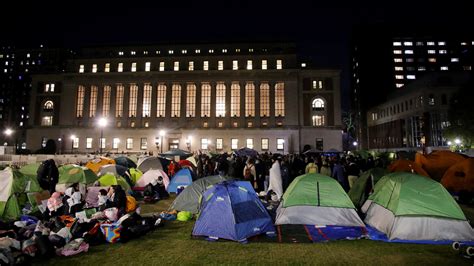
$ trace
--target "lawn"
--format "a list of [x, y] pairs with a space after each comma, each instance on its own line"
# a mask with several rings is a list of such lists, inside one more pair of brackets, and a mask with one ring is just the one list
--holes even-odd
[[[450, 246], [386, 243], [367, 240], [337, 241], [326, 243], [281, 243], [251, 242], [247, 244], [241, 244], [229, 241], [210, 242], [200, 239], [190, 238], [194, 222], [185, 222], [173, 221], [141, 238], [122, 244], [106, 244], [90, 247], [89, 252], [71, 257], [55, 257], [49, 260], [38, 260], [33, 264], [54, 265], [155, 265], [224, 264], [257, 265], [284, 264], [288, 265], [307, 264], [313, 264], [388, 265], [472, 265], [474, 261], [462, 257], [454, 253]], [[142, 213], [158, 212], [167, 209], [172, 199], [153, 204], [142, 204]], [[471, 208], [466, 214], [473, 214]]]

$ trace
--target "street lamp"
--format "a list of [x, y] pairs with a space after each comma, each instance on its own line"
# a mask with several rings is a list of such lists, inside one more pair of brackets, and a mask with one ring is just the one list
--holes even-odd
[[59, 154], [63, 153], [62, 152], [62, 138], [60, 138], [62, 137], [58, 138], [59, 146]]
[[160, 153], [163, 153], [163, 143], [164, 145], [163, 140], [164, 135], [165, 137], [166, 132], [164, 130], [160, 130], [159, 134], [160, 136], [161, 149]]
[[454, 141], [457, 145], [461, 144], [461, 140], [458, 138], [457, 137]]
[[186, 144], [188, 151], [191, 151], [191, 146], [192, 136], [188, 136], [188, 138], [186, 140]]
[[74, 142], [76, 138], [76, 137], [75, 135], [71, 135], [70, 137], [71, 141], [71, 154], [75, 153], [74, 152]]
[[[8, 140], [13, 133], [14, 131], [12, 129], [8, 128], [4, 131], [5, 136], [6, 134], [6, 139]], [[7, 140], [5, 143], [7, 143], [8, 146]]]
[[103, 144], [103, 130], [104, 128], [107, 124], [107, 119], [105, 118], [101, 118], [98, 120], [98, 124], [101, 130], [100, 132], [99, 147], [99, 153], [102, 154]]

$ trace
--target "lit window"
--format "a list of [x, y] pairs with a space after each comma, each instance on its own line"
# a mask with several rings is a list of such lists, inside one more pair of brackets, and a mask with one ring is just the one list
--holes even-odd
[[312, 83], [312, 88], [315, 89], [323, 89], [323, 81], [321, 80], [313, 80]]
[[124, 55], [123, 51], [119, 51], [118, 54], [119, 55], [121, 56]]
[[306, 63], [301, 63], [301, 67], [304, 68], [306, 67]]
[[249, 138], [250, 139], [246, 139], [246, 147], [250, 149], [253, 149], [254, 145], [253, 143], [253, 139]]
[[50, 84], [45, 84], [45, 92], [49, 92], [50, 88]]
[[427, 50], [428, 54], [436, 54], [436, 50], [428, 50], [428, 52]]
[[130, 84], [129, 92], [129, 115], [127, 115], [131, 118], [133, 118], [137, 116], [137, 106], [138, 90], [138, 86], [135, 84]]
[[414, 62], [414, 58], [407, 58], [406, 61], [407, 62], [411, 63]]
[[143, 51], [143, 54], [146, 55], [148, 54], [148, 51]]
[[209, 53], [214, 53], [214, 50], [213, 49], [209, 49]]
[[227, 53], [227, 49], [222, 49], [222, 53]]
[[187, 50], [184, 49], [180, 52], [182, 52], [182, 54], [187, 54]]
[[232, 69], [234, 70], [238, 70], [238, 61], [237, 60], [233, 60], [233, 65]]
[[206, 128], [208, 127], [208, 122], [206, 121], [207, 122], [203, 122], [203, 127]]
[[277, 138], [277, 150], [283, 151], [284, 150], [284, 146], [285, 140], [281, 138]]
[[44, 110], [46, 110], [50, 111], [54, 109], [54, 103], [51, 101], [46, 101], [43, 107]]
[[224, 65], [223, 61], [218, 61], [218, 70], [223, 70], [224, 69]]
[[407, 41], [403, 43], [405, 47], [406, 46], [413, 46], [413, 42], [409, 42]]
[[269, 95], [270, 91], [270, 87], [268, 83], [262, 83], [260, 86], [260, 116], [263, 117], [269, 117], [270, 115], [270, 106], [269, 101], [270, 96]]
[[285, 115], [285, 96], [284, 83], [282, 82], [278, 82], [275, 86], [275, 116], [279, 116], [284, 117]]
[[439, 50], [439, 54], [447, 54], [447, 50]]
[[235, 48], [235, 52], [240, 53], [241, 49], [237, 48], [236, 50]]
[[224, 83], [220, 82], [216, 85], [216, 117], [225, 117], [225, 110], [226, 92], [226, 87]]
[[253, 127], [253, 122], [252, 121], [248, 121], [247, 124], [248, 129], [249, 128]]
[[203, 70], [207, 71], [208, 69], [209, 71], [209, 61], [204, 61], [203, 64]]
[[325, 116], [323, 115], [316, 115], [312, 116], [313, 127], [314, 126], [324, 126], [325, 122]]
[[393, 42], [393, 46], [401, 46], [401, 42]]
[[194, 62], [193, 61], [189, 61], [188, 66], [188, 71], [194, 71]]
[[156, 54], [161, 54], [161, 51], [160, 50], [156, 50], [155, 53]]
[[144, 85], [143, 94], [142, 114], [142, 117], [150, 117], [151, 115], [151, 104], [152, 90], [152, 86], [148, 83]]
[[79, 86], [78, 88], [76, 102], [76, 117], [79, 118], [83, 116], [84, 101], [85, 93], [85, 87], [83, 86]]
[[448, 69], [448, 66], [442, 66], [441, 65], [440, 70], [445, 71], [449, 70]]
[[426, 71], [426, 67], [422, 66], [419, 66], [418, 69], [418, 71]]
[[124, 93], [124, 86], [120, 84], [118, 84], [116, 88], [116, 96], [115, 113], [115, 117], [120, 118], [123, 116], [123, 111]]
[[140, 141], [140, 149], [142, 150], [146, 150], [147, 148], [147, 138], [141, 138]]
[[111, 90], [111, 86], [104, 86], [103, 91], [103, 98], [102, 111], [102, 115], [103, 117], [107, 117], [109, 116], [110, 106]]
[[92, 67], [92, 73], [97, 73], [97, 64], [93, 64]]
[[233, 122], [232, 125], [235, 129], [236, 128], [238, 127], [238, 122]]
[[253, 48], [249, 48], [249, 52], [254, 52], [254, 49]]
[[165, 117], [166, 105], [166, 92], [167, 88], [165, 84], [159, 84], [157, 88], [157, 117]]
[[438, 43], [439, 46], [443, 46], [447, 44], [443, 41], [439, 42]]
[[404, 86], [404, 84], [400, 83], [396, 83], [396, 88], [400, 88]]
[[277, 60], [276, 63], [277, 61], [276, 65], [276, 69], [282, 69], [282, 60]]
[[118, 63], [117, 73], [118, 72], [123, 72], [123, 63]]
[[319, 98], [315, 98], [317, 99], [314, 99], [312, 103], [312, 107], [313, 111], [324, 111], [325, 107], [325, 103], [323, 99]]
[[262, 60], [262, 70], [267, 70], [267, 60]]
[[[84, 65], [80, 65], [79, 69], [79, 73], [84, 73]], [[6, 71], [5, 70], [5, 72], [6, 72]]]
[[459, 58], [451, 58], [451, 62], [459, 62]]
[[136, 72], [137, 70], [137, 66], [136, 68], [137, 64], [136, 62], [132, 62], [131, 68], [131, 72]]
[[118, 149], [119, 147], [120, 139], [118, 138], [113, 138], [112, 148], [114, 149]]
[[435, 42], [427, 42], [427, 45], [430, 46], [434, 46], [435, 44]]
[[404, 79], [404, 76], [402, 75], [395, 75], [395, 78], [398, 79]]
[[186, 117], [195, 117], [196, 101], [196, 85], [194, 84], [187, 84], [186, 93]]
[[110, 63], [106, 63], [104, 68], [104, 72], [110, 72]]
[[201, 149], [203, 150], [207, 150], [208, 148], [208, 143], [209, 145], [208, 140], [209, 139], [204, 138], [202, 139], [201, 140]]
[[[468, 44], [465, 42], [461, 42], [462, 47], [463, 46], [466, 46]], [[0, 58], [1, 58], [1, 57], [0, 56]]]
[[80, 138], [76, 137], [71, 141], [73, 141], [73, 145], [71, 146], [75, 149], [78, 149], [79, 147], [79, 139]]
[[179, 71], [179, 61], [175, 61], [174, 64], [174, 71]]
[[129, 149], [127, 150], [133, 149], [133, 138], [127, 138], [126, 143], [126, 149]]
[[407, 54], [413, 54], [413, 50], [405, 50], [404, 53]]
[[132, 55], [136, 55], [136, 51], [131, 51], [130, 54]]
[[252, 70], [253, 69], [252, 60], [247, 60], [247, 65], [246, 69], [248, 70]]
[[171, 109], [171, 117], [180, 117], [181, 105], [181, 85], [177, 84], [173, 84], [172, 86], [172, 90]]
[[222, 150], [223, 148], [223, 139], [221, 138], [217, 138], [216, 141], [216, 150]]
[[267, 151], [269, 148], [269, 139], [267, 138], [262, 138], [261, 141], [261, 150], [263, 151]]
[[91, 149], [92, 147], [93, 139], [91, 138], [86, 138], [86, 149]]
[[231, 149], [234, 150], [238, 149], [238, 139], [232, 138], [231, 141]]
[[165, 62], [161, 61], [159, 64], [159, 71], [165, 71]]
[[432, 63], [435, 63], [436, 62], [436, 58], [429, 58], [428, 61]]
[[200, 49], [196, 49], [195, 52], [197, 54], [199, 54], [201, 52]]
[[89, 117], [95, 117], [96, 115], [97, 101], [98, 91], [98, 87], [96, 86], [92, 86], [91, 89], [90, 98], [89, 113]]
[[210, 117], [210, 113], [211, 95], [211, 85], [208, 83], [203, 83], [201, 86], [201, 117]]
[[402, 54], [402, 50], [394, 50], [393, 53], [396, 54]]
[[174, 54], [174, 51], [173, 50], [169, 50], [168, 53], [170, 54]]
[[151, 62], [146, 62], [145, 65], [145, 71], [148, 72], [151, 70]]
[[239, 117], [240, 115], [240, 87], [239, 83], [235, 82], [231, 84], [231, 117]]
[[403, 71], [403, 67], [397, 66], [395, 67], [395, 71]]
[[404, 61], [403, 60], [402, 58], [394, 58], [394, 62], [396, 63], [400, 63]]
[[41, 123], [42, 126], [52, 126], [53, 116], [43, 116]]
[[406, 78], [409, 79], [416, 79], [416, 76], [414, 75], [406, 75]]
[[254, 117], [255, 115], [255, 85], [251, 82], [247, 82], [246, 86], [245, 87], [245, 116], [248, 117]]
[[463, 66], [463, 70], [469, 71], [472, 70], [472, 66]]

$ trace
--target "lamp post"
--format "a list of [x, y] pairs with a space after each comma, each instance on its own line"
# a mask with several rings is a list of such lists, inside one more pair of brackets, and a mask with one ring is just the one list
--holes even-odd
[[107, 124], [107, 119], [105, 118], [100, 118], [98, 122], [98, 124], [101, 130], [100, 132], [99, 147], [99, 153], [102, 154], [103, 144], [103, 130], [104, 128]]
[[71, 154], [75, 153], [74, 152], [74, 142], [76, 138], [76, 137], [75, 135], [71, 135], [70, 140], [71, 138]]
[[[4, 145], [8, 146], [8, 142], [10, 138], [10, 136], [15, 132], [10, 128], [6, 128], [8, 129], [5, 129], [4, 133], [6, 137]], [[14, 153], [16, 151], [15, 149]], [[16, 150], [16, 147], [15, 148]]]
[[59, 154], [63, 153], [62, 152], [62, 138], [60, 137], [58, 138], [59, 146]]
[[188, 151], [191, 151], [191, 146], [192, 136], [188, 136], [188, 138], [186, 140], [186, 144]]
[[163, 143], [164, 145], [163, 141], [163, 138], [165, 135], [166, 134], [164, 130], [160, 130], [159, 134], [160, 136], [160, 140], [161, 148], [160, 153], [163, 153]]

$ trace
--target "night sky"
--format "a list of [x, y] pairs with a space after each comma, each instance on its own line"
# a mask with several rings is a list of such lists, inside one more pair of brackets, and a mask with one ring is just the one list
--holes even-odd
[[[13, 44], [22, 47], [38, 47], [40, 43], [48, 47], [69, 47], [74, 48], [86, 45], [176, 43], [243, 41], [294, 41], [298, 43], [303, 54], [311, 58], [317, 67], [334, 67], [343, 69], [343, 90], [347, 92], [349, 84], [350, 41], [353, 28], [373, 24], [401, 25], [405, 27], [450, 28], [473, 31], [472, 13], [467, 1], [445, 1], [441, 4], [431, 1], [391, 1], [383, 1], [362, 5], [337, 1], [327, 3], [320, 1], [301, 2], [297, 1], [223, 1], [196, 1], [190, 2], [176, 1], [169, 2], [157, 1], [148, 3], [137, 1], [120, 2], [90, 1], [63, 1], [57, 5], [45, 1], [30, 3], [17, 1], [9, 4], [8, 8], [3, 4], [0, 20], [0, 42]], [[345, 108], [348, 102], [343, 101]]]

